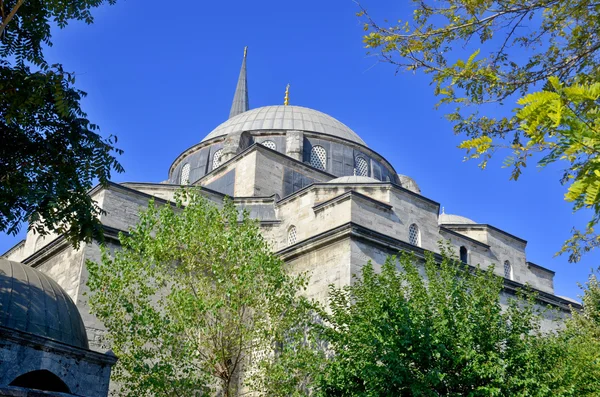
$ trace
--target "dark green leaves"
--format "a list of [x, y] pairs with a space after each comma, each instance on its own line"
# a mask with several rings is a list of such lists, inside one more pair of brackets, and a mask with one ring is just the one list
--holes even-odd
[[6, 62], [0, 61], [0, 112], [3, 116], [0, 123], [0, 231], [16, 233], [23, 222], [29, 221], [38, 233], [45, 234], [52, 232], [65, 235], [74, 243], [102, 237], [102, 228], [97, 218], [101, 211], [87, 193], [95, 182], [108, 183], [112, 170], [122, 173], [122, 168], [112, 153], [122, 153], [112, 145], [116, 139], [104, 139], [95, 132], [95, 126], [88, 121], [79, 104], [84, 93], [74, 88], [72, 76], [64, 72], [59, 65], [45, 71], [33, 72], [27, 67], [12, 67]]
[[103, 139], [97, 132], [97, 127], [88, 120], [79, 103], [86, 93], [74, 88], [74, 75], [64, 71], [61, 65], [48, 65], [43, 55], [43, 47], [51, 45], [50, 22], [64, 28], [70, 20], [81, 20], [92, 23], [91, 9], [104, 3], [113, 4], [114, 0], [5, 0], [0, 2], [0, 143], [0, 231], [15, 234], [25, 221], [40, 234], [63, 234], [75, 245], [104, 237], [98, 217], [102, 211], [87, 193], [94, 183], [108, 184], [112, 171], [123, 172], [115, 157], [122, 152], [115, 148], [116, 138]]

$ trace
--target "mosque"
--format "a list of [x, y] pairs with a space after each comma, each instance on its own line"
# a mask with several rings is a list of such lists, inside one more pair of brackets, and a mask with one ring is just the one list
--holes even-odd
[[[539, 303], [557, 308], [558, 315], [567, 313], [574, 301], [554, 295], [554, 272], [526, 259], [526, 240], [496, 227], [440, 211], [440, 204], [424, 195], [416, 182], [408, 176], [400, 175], [387, 160], [368, 146], [357, 133], [333, 117], [313, 109], [289, 105], [287, 91], [284, 104], [250, 109], [247, 79], [247, 55], [245, 51], [229, 117], [196, 144], [184, 150], [173, 162], [168, 171], [168, 179], [161, 183], [133, 182], [94, 187], [89, 193], [105, 212], [101, 217], [107, 244], [118, 247], [117, 234], [136, 225], [139, 211], [153, 198], [157, 203], [168, 203], [181, 186], [199, 186], [208, 199], [219, 202], [228, 197], [260, 221], [261, 228], [275, 250], [292, 269], [311, 273], [308, 295], [326, 302], [328, 285], [345, 286], [368, 260], [380, 266], [388, 255], [407, 250], [421, 258], [427, 251], [439, 253], [438, 242], [443, 239], [456, 249], [461, 261], [470, 265], [495, 266], [495, 272], [504, 279], [504, 294], [508, 296], [527, 283], [537, 292]], [[32, 388], [88, 396], [101, 396], [105, 390], [111, 365], [117, 360], [108, 353], [101, 353], [102, 324], [90, 314], [86, 301], [86, 260], [100, 261], [99, 244], [91, 243], [73, 249], [62, 235], [38, 236], [31, 230], [25, 239], [5, 253], [0, 263], [0, 397], [4, 390], [27, 387], [32, 372], [44, 373], [50, 386], [38, 385]], [[554, 327], [553, 319], [548, 317], [542, 325], [548, 329]]]

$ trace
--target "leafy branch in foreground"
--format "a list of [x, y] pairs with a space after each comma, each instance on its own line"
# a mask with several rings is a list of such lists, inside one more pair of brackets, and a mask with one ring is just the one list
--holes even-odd
[[424, 265], [424, 275], [414, 256], [403, 254], [399, 257], [389, 257], [378, 274], [370, 263], [364, 267], [353, 285], [341, 289], [331, 288], [330, 293], [331, 314], [325, 314], [324, 336], [335, 352], [327, 362], [319, 386], [323, 396], [480, 396], [539, 395], [534, 392], [544, 386], [544, 361], [538, 358], [538, 344], [542, 338], [540, 313], [535, 304], [535, 297], [526, 295], [509, 299], [505, 309], [501, 303], [502, 279], [493, 275], [493, 270], [464, 269], [455, 258], [445, 255], [441, 263], [437, 263], [432, 254], [427, 256]]
[[[359, 14], [365, 21], [365, 45], [371, 51], [376, 51], [382, 61], [391, 63], [400, 70], [421, 71], [431, 76], [435, 96], [440, 97], [438, 105], [448, 109], [446, 116], [454, 126], [454, 132], [467, 138], [459, 147], [467, 150], [467, 158], [479, 158], [483, 169], [497, 151], [504, 149], [512, 152], [504, 164], [512, 169], [511, 179], [518, 179], [523, 169], [533, 157], [541, 168], [555, 161], [565, 162], [562, 182], [570, 186], [565, 199], [574, 203], [574, 209], [591, 208], [594, 214], [584, 233], [576, 230], [560, 252], [569, 252], [569, 261], [578, 261], [583, 253], [599, 245], [600, 241], [592, 228], [597, 224], [600, 214], [596, 192], [600, 178], [595, 172], [598, 150], [598, 95], [600, 43], [597, 33], [600, 29], [600, 4], [590, 0], [563, 1], [559, 0], [520, 0], [500, 1], [474, 0], [413, 0], [413, 15], [387, 27], [379, 23], [362, 8]], [[502, 111], [500, 106], [516, 102], [522, 106]]]
[[120, 235], [121, 248], [111, 253], [104, 248], [101, 264], [88, 262], [91, 309], [107, 328], [107, 340], [119, 358], [112, 379], [121, 385], [121, 396], [190, 395], [213, 395], [234, 396], [250, 391], [267, 395], [292, 395], [302, 388], [302, 369], [295, 358], [312, 355], [305, 331], [311, 320], [312, 304], [297, 295], [306, 288], [306, 277], [286, 274], [282, 260], [273, 254], [260, 232], [258, 224], [245, 213], [240, 213], [229, 200], [221, 210], [195, 191], [184, 192], [176, 196], [176, 205], [158, 207], [152, 202], [141, 215], [139, 224], [127, 235]]
[[74, 75], [64, 71], [61, 65], [48, 65], [43, 53], [44, 46], [51, 46], [51, 22], [63, 28], [72, 20], [80, 20], [89, 24], [94, 22], [90, 10], [103, 4], [114, 4], [116, 0], [82, 0], [48, 1], [0, 0], [0, 128], [0, 232], [16, 234], [26, 221], [40, 235], [51, 233], [64, 234], [76, 246], [82, 241], [89, 242], [94, 238], [102, 240], [102, 227], [98, 219], [101, 210], [86, 193], [96, 183], [107, 184], [113, 171], [122, 173], [123, 169], [114, 156], [122, 153], [115, 148], [116, 138], [103, 139], [98, 133], [98, 127], [89, 121], [79, 104], [86, 93], [74, 87]]

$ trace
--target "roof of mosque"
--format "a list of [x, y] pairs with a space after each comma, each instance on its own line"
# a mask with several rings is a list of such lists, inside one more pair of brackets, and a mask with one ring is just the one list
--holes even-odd
[[355, 176], [345, 176], [336, 178], [329, 181], [327, 183], [337, 184], [346, 183], [381, 183], [381, 181], [370, 177], [353, 175]]
[[24, 264], [0, 258], [0, 326], [15, 329], [45, 337], [78, 347], [88, 349], [88, 341], [85, 327], [77, 307], [65, 291], [53, 279], [41, 272]]
[[438, 222], [440, 224], [477, 224], [476, 222], [468, 218], [462, 216], [443, 213], [439, 215]]
[[297, 106], [290, 106], [281, 105], [277, 106], [267, 106], [249, 110], [231, 118], [217, 127], [202, 140], [203, 142], [220, 136], [224, 136], [232, 133], [244, 131], [265, 130], [297, 130], [321, 133], [337, 137], [358, 143], [362, 145], [366, 146], [365, 142], [353, 131], [348, 127], [334, 118], [324, 113], [313, 109]]

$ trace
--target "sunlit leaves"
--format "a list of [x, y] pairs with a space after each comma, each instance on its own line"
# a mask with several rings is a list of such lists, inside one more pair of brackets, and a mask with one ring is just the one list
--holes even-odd
[[328, 361], [321, 377], [320, 392], [325, 396], [472, 396], [550, 396], [552, 393], [537, 393], [545, 386], [544, 363], [536, 346], [542, 338], [540, 331], [540, 313], [535, 307], [533, 297], [511, 298], [506, 309], [502, 308], [500, 296], [503, 280], [493, 275], [493, 270], [466, 269], [458, 265], [458, 261], [447, 254], [439, 264], [431, 254], [425, 258], [424, 271], [415, 258], [405, 254], [399, 258], [389, 257], [379, 274], [371, 264], [366, 265], [352, 285], [341, 289], [331, 287], [330, 293], [331, 314], [324, 314], [327, 325], [324, 334], [335, 352]]
[[[598, 130], [597, 107], [600, 73], [600, 41], [597, 33], [600, 29], [600, 7], [591, 0], [564, 1], [524, 0], [499, 1], [483, 0], [413, 0], [414, 10], [411, 21], [388, 26], [373, 20], [364, 8], [360, 14], [367, 27], [364, 42], [368, 51], [376, 51], [382, 60], [396, 65], [399, 70], [422, 71], [430, 75], [435, 94], [439, 97], [438, 107], [453, 105], [453, 110], [446, 115], [453, 124], [455, 133], [466, 135], [466, 140], [460, 147], [467, 150], [467, 158], [481, 159], [480, 165], [483, 169], [495, 153], [503, 149], [512, 152], [503, 164], [512, 169], [511, 178], [517, 180], [534, 154], [543, 154], [537, 165], [543, 166], [556, 161], [566, 162], [563, 183], [586, 173], [592, 179], [594, 167], [585, 163], [595, 156], [588, 149], [594, 149]], [[593, 200], [597, 200], [595, 183], [590, 180], [581, 197], [570, 191], [566, 196], [575, 203], [575, 209], [593, 207], [594, 215], [590, 225], [594, 225], [598, 216]], [[578, 261], [581, 251], [577, 247], [578, 241], [590, 249], [595, 245], [587, 243], [596, 240], [586, 232], [574, 234], [560, 252], [570, 252], [570, 260]], [[504, 111], [505, 117], [493, 117], [504, 104], [511, 106]], [[483, 145], [477, 141], [481, 136], [492, 141]], [[513, 108], [520, 96], [522, 108]], [[571, 134], [571, 144], [561, 134]]]
[[102, 264], [88, 263], [92, 310], [106, 326], [108, 342], [119, 358], [112, 378], [121, 385], [121, 396], [182, 395], [214, 395], [220, 391], [225, 396], [233, 396], [245, 389], [268, 395], [294, 395], [300, 384], [300, 374], [307, 372], [296, 364], [309, 362], [300, 358], [313, 356], [304, 332], [309, 326], [311, 304], [297, 295], [306, 285], [306, 277], [287, 275], [281, 260], [273, 254], [260, 232], [258, 224], [245, 213], [239, 213], [230, 200], [220, 209], [193, 190], [176, 196], [177, 205], [157, 207], [153, 202], [141, 215], [139, 224], [127, 235], [120, 235], [121, 248], [113, 253], [104, 249]]

